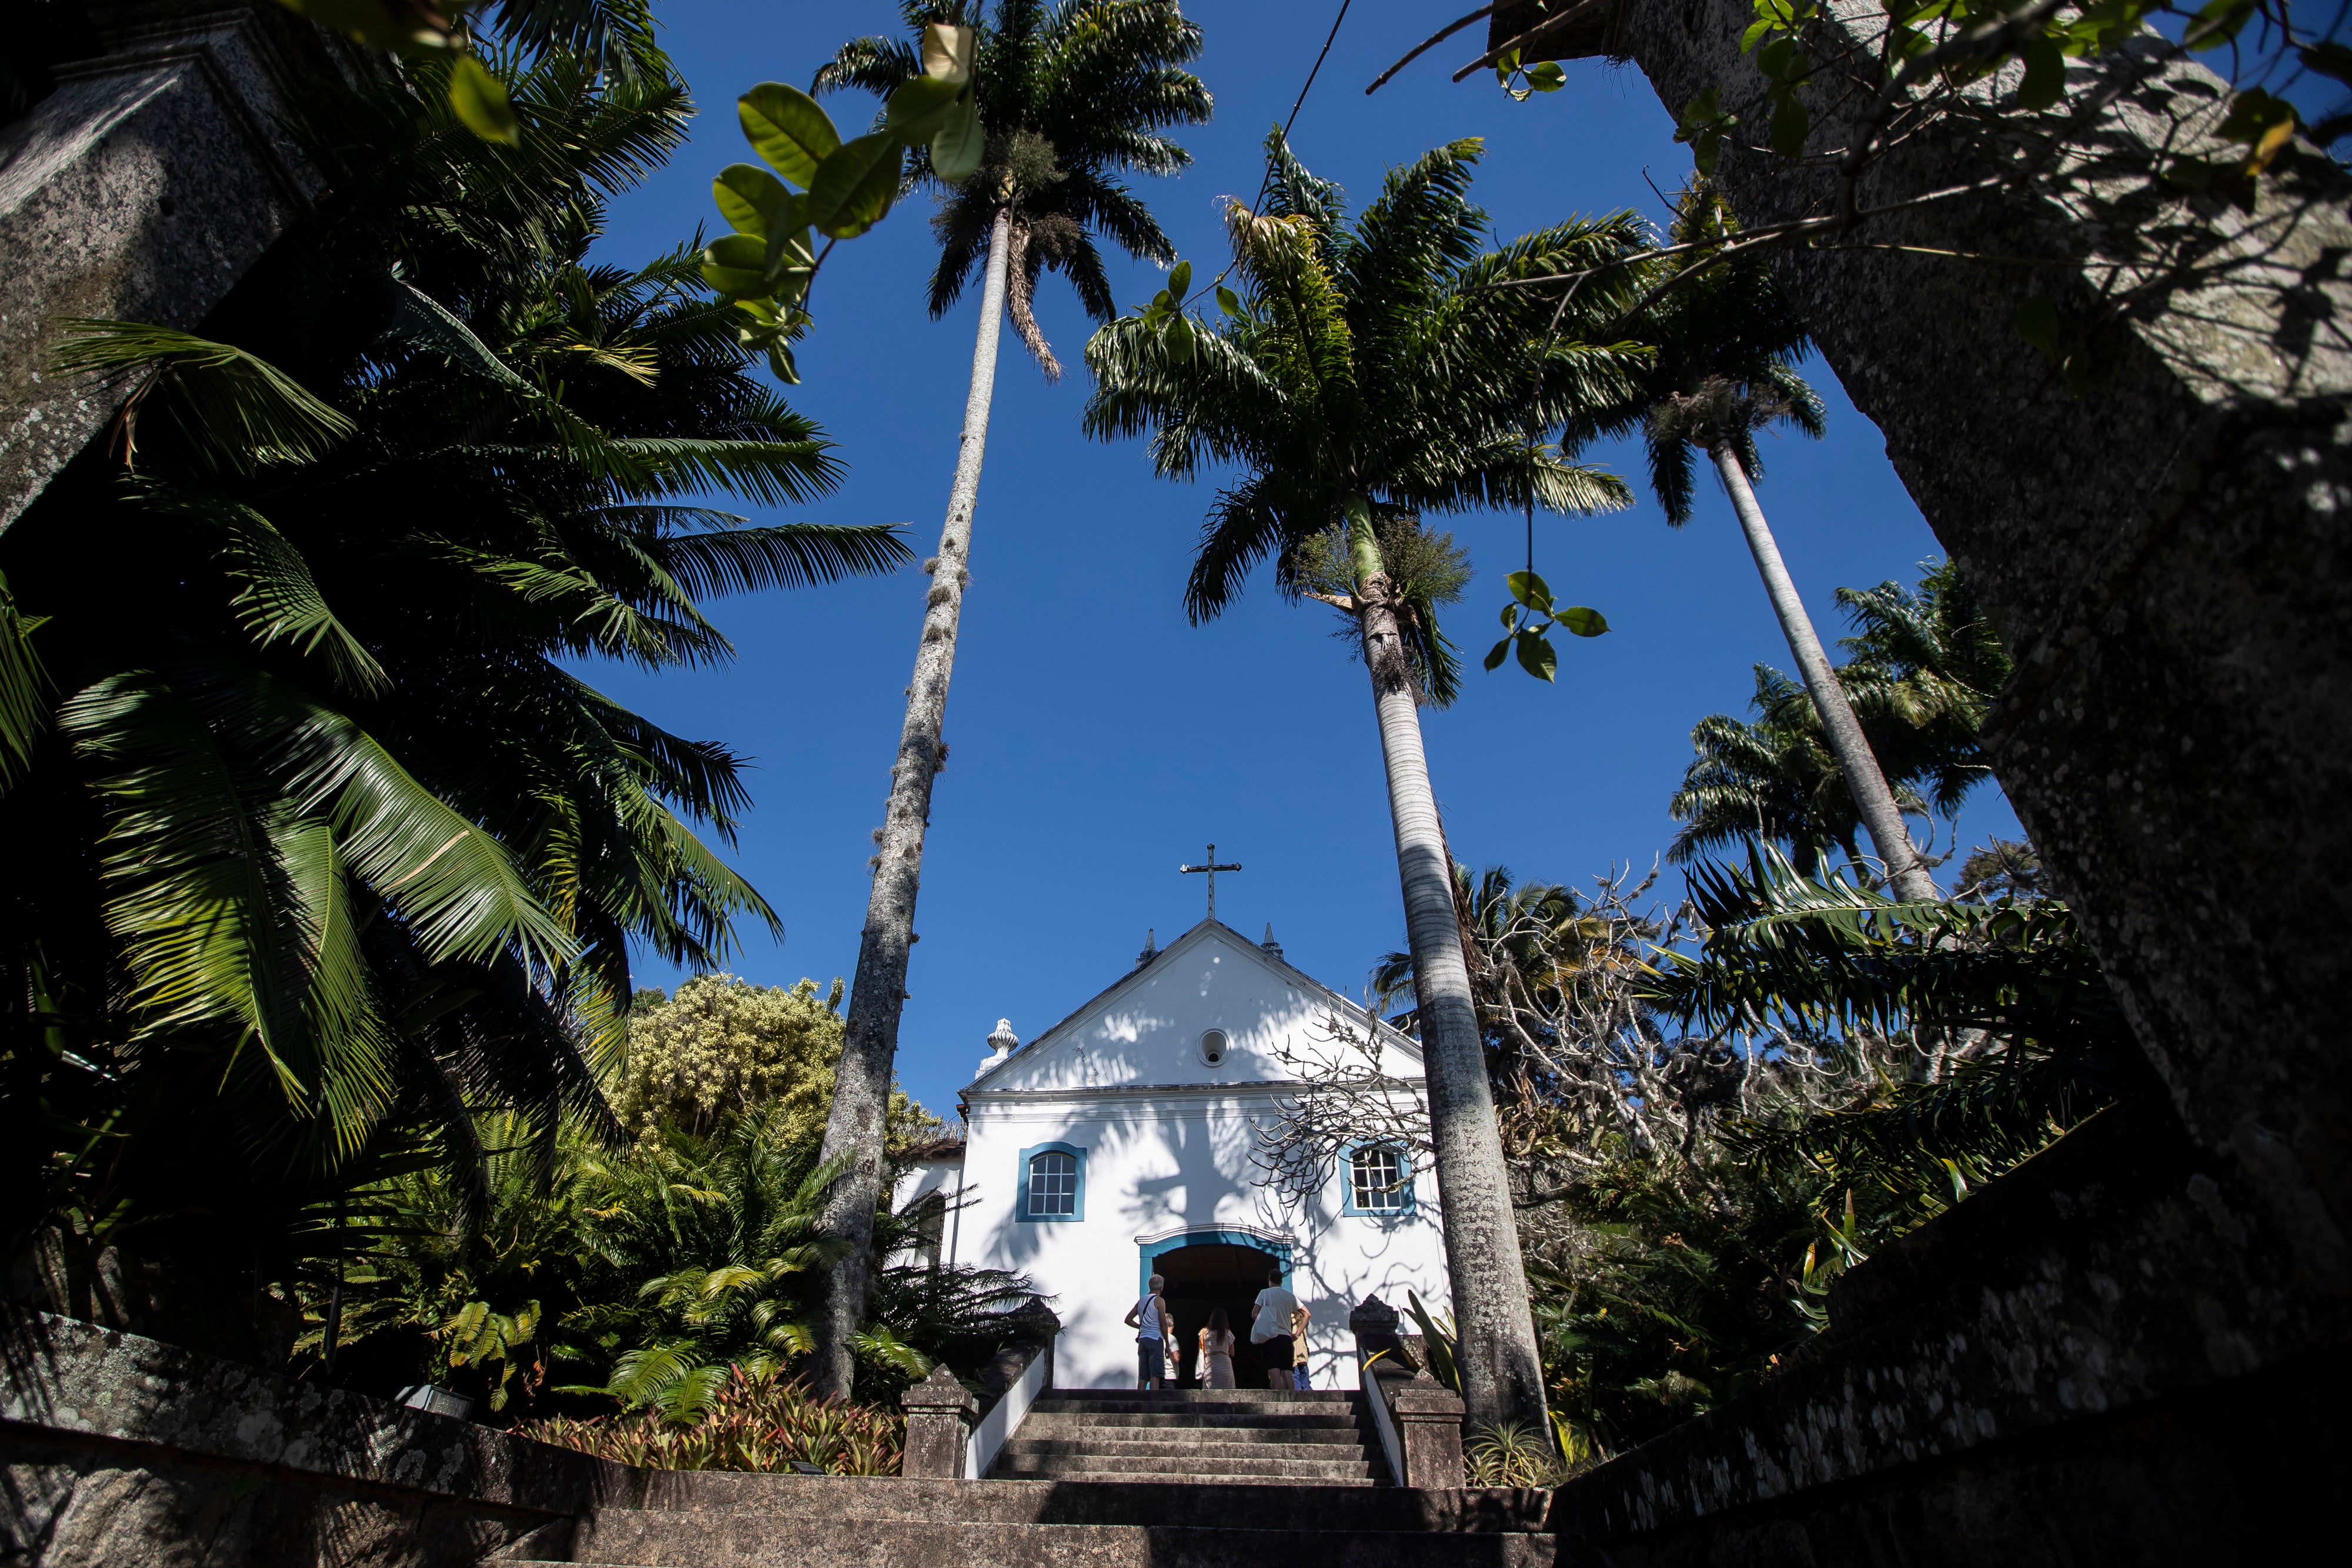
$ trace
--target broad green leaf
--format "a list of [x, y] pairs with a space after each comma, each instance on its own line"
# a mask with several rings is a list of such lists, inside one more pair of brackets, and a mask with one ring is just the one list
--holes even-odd
[[959, 183], [970, 178], [980, 167], [984, 156], [986, 138], [976, 102], [967, 99], [951, 106], [929, 144], [933, 173], [947, 183]]
[[1795, 91], [1791, 90], [1781, 96], [1772, 117], [1769, 141], [1774, 152], [1785, 157], [1798, 157], [1803, 153], [1810, 129], [1809, 111]]
[[1498, 668], [1509, 653], [1514, 639], [1507, 636], [1495, 644], [1484, 660], [1484, 668], [1490, 673]]
[[510, 106], [505, 84], [469, 54], [458, 57], [451, 70], [448, 91], [451, 107], [462, 123], [482, 139], [511, 146], [520, 144], [520, 128]]
[[2021, 302], [2014, 315], [2018, 329], [2026, 341], [2055, 363], [2061, 361], [2060, 319], [2054, 302], [2046, 297], [2035, 296]]
[[739, 232], [761, 237], [800, 226], [800, 200], [769, 172], [749, 163], [735, 163], [725, 167], [713, 183], [713, 195], [723, 217]]
[[2230, 42], [2258, 10], [2255, 0], [2210, 0], [2196, 15], [2183, 33], [2184, 46], [2192, 50], [2203, 50], [2220, 47]]
[[928, 141], [938, 128], [943, 114], [958, 101], [961, 89], [952, 81], [919, 75], [901, 83], [886, 99], [885, 128], [908, 143]]
[[1180, 312], [1171, 314], [1165, 333], [1166, 342], [1171, 358], [1179, 364], [1190, 363], [1193, 357], [1195, 347], [1192, 324], [1189, 319]]
[[971, 79], [976, 45], [977, 30], [970, 26], [932, 24], [923, 29], [920, 56], [924, 75], [960, 85]]
[[1515, 639], [1517, 654], [1520, 665], [1530, 674], [1549, 682], [1556, 680], [1557, 654], [1547, 639], [1538, 632], [1522, 631]]
[[2055, 41], [2044, 35], [2027, 41], [2021, 52], [2025, 69], [2017, 95], [2021, 109], [2036, 111], [2051, 108], [2063, 95], [2065, 81], [2064, 57]]
[[2260, 175], [2288, 143], [2300, 121], [2294, 106], [2258, 88], [2240, 93], [2216, 132], [2223, 139], [2250, 144], [2252, 152], [2242, 172], [2251, 175]]
[[1215, 295], [1220, 309], [1229, 316], [1239, 317], [1244, 314], [1242, 303], [1236, 294], [1229, 287], [1220, 285], [1216, 288]]
[[1174, 299], [1181, 300], [1187, 297], [1192, 272], [1192, 265], [1188, 261], [1179, 260], [1170, 273], [1166, 291]]
[[2299, 52], [2301, 60], [2306, 68], [2352, 87], [2352, 47], [2340, 42], [2327, 41], [2302, 48]]
[[1528, 73], [1530, 87], [1537, 92], [1549, 92], [1558, 90], [1565, 85], [1566, 74], [1563, 68], [1556, 61], [1546, 61], [1538, 64]]
[[1571, 606], [1557, 613], [1555, 621], [1579, 637], [1596, 637], [1606, 633], [1610, 629], [1603, 616], [1598, 612], [1585, 606]]
[[759, 155], [786, 180], [805, 189], [812, 189], [818, 166], [843, 145], [826, 112], [807, 94], [784, 83], [768, 82], [758, 85], [739, 100], [739, 118], [744, 133]]
[[796, 365], [790, 345], [780, 340], [769, 344], [766, 349], [767, 360], [772, 373], [786, 385], [797, 385], [801, 382], [796, 371]]
[[766, 244], [758, 237], [745, 233], [724, 236], [705, 248], [700, 270], [707, 284], [724, 298], [737, 298], [763, 295], [769, 291], [766, 263]]
[[1500, 612], [1500, 622], [1507, 631], [1514, 627], [1517, 622], [1520, 613], [1519, 607], [1514, 603], [1507, 603]]
[[902, 160], [901, 142], [885, 131], [856, 138], [828, 155], [817, 168], [810, 187], [807, 204], [811, 225], [819, 233], [836, 239], [855, 238], [867, 230], [886, 214], [898, 189]]
[[1531, 571], [1510, 572], [1507, 579], [1507, 586], [1515, 600], [1541, 614], [1549, 614], [1551, 606], [1551, 597], [1548, 584], [1540, 576]]

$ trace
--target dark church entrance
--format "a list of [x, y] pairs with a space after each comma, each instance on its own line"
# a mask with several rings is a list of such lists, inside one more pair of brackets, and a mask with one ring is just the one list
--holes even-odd
[[1202, 1242], [1161, 1253], [1151, 1265], [1165, 1280], [1164, 1297], [1175, 1323], [1181, 1375], [1176, 1386], [1193, 1388], [1206, 1387], [1206, 1364], [1199, 1348], [1201, 1331], [1207, 1326], [1212, 1310], [1223, 1307], [1235, 1338], [1234, 1366], [1237, 1387], [1265, 1388], [1265, 1371], [1249, 1339], [1253, 1303], [1259, 1291], [1265, 1287], [1269, 1272], [1283, 1267], [1276, 1255], [1254, 1247], [1221, 1242]]

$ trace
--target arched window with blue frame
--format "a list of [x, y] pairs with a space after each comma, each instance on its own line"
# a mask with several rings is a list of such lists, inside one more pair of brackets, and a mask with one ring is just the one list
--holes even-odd
[[1023, 1222], [1083, 1222], [1085, 1216], [1086, 1149], [1065, 1143], [1052, 1143], [1025, 1148], [1020, 1152], [1017, 1172], [1016, 1219]]
[[1381, 1142], [1358, 1145], [1349, 1151], [1342, 1194], [1343, 1214], [1372, 1218], [1391, 1218], [1414, 1213], [1413, 1163], [1409, 1152], [1396, 1144]]

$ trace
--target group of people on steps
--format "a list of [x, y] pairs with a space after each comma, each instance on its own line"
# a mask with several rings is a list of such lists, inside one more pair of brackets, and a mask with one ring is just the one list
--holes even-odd
[[[1305, 1356], [1301, 1351], [1309, 1315], [1283, 1283], [1280, 1270], [1269, 1270], [1267, 1285], [1255, 1299], [1250, 1338], [1266, 1375], [1270, 1389], [1304, 1389], [1309, 1387]], [[1126, 1315], [1125, 1322], [1138, 1331], [1138, 1389], [1163, 1389], [1176, 1374], [1178, 1355], [1173, 1322], [1163, 1297], [1164, 1277], [1155, 1272], [1148, 1281], [1147, 1292]], [[1208, 1389], [1236, 1387], [1233, 1356], [1237, 1343], [1224, 1309], [1216, 1308], [1199, 1335], [1200, 1365]]]

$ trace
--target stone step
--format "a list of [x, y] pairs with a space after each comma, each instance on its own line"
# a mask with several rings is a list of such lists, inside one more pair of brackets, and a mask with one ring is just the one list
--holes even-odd
[[1163, 1412], [1041, 1412], [1033, 1407], [1019, 1429], [1027, 1433], [1034, 1423], [1058, 1431], [1116, 1427], [1151, 1427], [1162, 1429], [1234, 1428], [1279, 1430], [1360, 1431], [1360, 1424], [1351, 1414], [1317, 1415], [1297, 1414], [1254, 1415], [1233, 1413], [1181, 1414]]
[[637, 1506], [649, 1512], [748, 1513], [772, 1522], [895, 1520], [954, 1524], [971, 1522], [1202, 1526], [1259, 1531], [1318, 1530], [1456, 1533], [1538, 1532], [1546, 1528], [1551, 1498], [1542, 1490], [1476, 1488], [1435, 1491], [1276, 1483], [1255, 1484], [1224, 1497], [1182, 1482], [1145, 1476], [1115, 1476], [1097, 1484], [1081, 1479], [963, 1480], [671, 1471], [644, 1473]]
[[[742, 1512], [645, 1514], [585, 1531], [568, 1562], [613, 1568], [1262, 1568], [1274, 1563], [1345, 1564], [1347, 1568], [1549, 1568], [1557, 1559], [1551, 1536], [1496, 1532], [1448, 1534], [1360, 1530], [1250, 1530], [1192, 1526], [1091, 1524], [1072, 1525], [846, 1519], [797, 1521], [780, 1529], [774, 1521]], [[507, 1560], [504, 1568], [554, 1568], [543, 1560]]]
[[[1204, 1459], [1254, 1458], [1297, 1461], [1333, 1461], [1361, 1460], [1366, 1453], [1361, 1442], [1313, 1442], [1291, 1440], [1286, 1433], [1279, 1441], [1213, 1440], [1204, 1435], [1163, 1434], [1155, 1429], [1130, 1429], [1070, 1437], [1015, 1437], [1003, 1447], [1000, 1455], [1097, 1454]], [[1234, 1437], [1256, 1437], [1262, 1435], [1244, 1433]]]
[[1004, 1480], [1043, 1481], [1056, 1485], [1079, 1484], [1128, 1489], [1144, 1485], [1162, 1486], [1214, 1498], [1219, 1488], [1292, 1490], [1311, 1488], [1347, 1496], [1376, 1495], [1385, 1483], [1377, 1478], [1308, 1479], [1296, 1477], [1212, 1474], [1181, 1475], [1162, 1472], [1133, 1474], [1080, 1469], [1067, 1471], [1033, 1472], [1001, 1478]]
[[1359, 1397], [1359, 1390], [1286, 1390], [1239, 1387], [1231, 1389], [1140, 1390], [1135, 1389], [1055, 1389], [1039, 1395], [1040, 1402], [1150, 1401], [1174, 1405], [1206, 1402], [1234, 1402], [1310, 1404], [1351, 1402]]
[[1093, 1397], [1047, 1395], [1040, 1396], [1032, 1406], [1033, 1412], [1058, 1414], [1165, 1414], [1184, 1416], [1216, 1415], [1243, 1415], [1254, 1417], [1305, 1415], [1334, 1419], [1353, 1418], [1356, 1399], [1351, 1395], [1335, 1394], [1319, 1396], [1270, 1394], [1265, 1399], [1234, 1398], [1233, 1391], [1219, 1391], [1213, 1396], [1130, 1394]]
[[1051, 1477], [1075, 1473], [1148, 1475], [1180, 1480], [1252, 1476], [1278, 1477], [1304, 1483], [1374, 1479], [1373, 1467], [1360, 1455], [1349, 1459], [1323, 1460], [1249, 1456], [1214, 1458], [1095, 1452], [1059, 1455], [1001, 1454], [991, 1472], [993, 1478]]

